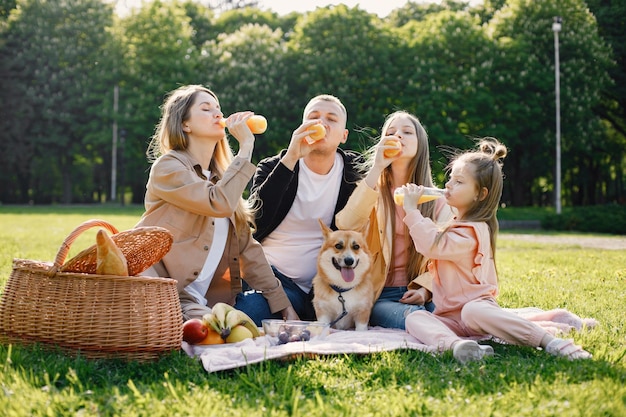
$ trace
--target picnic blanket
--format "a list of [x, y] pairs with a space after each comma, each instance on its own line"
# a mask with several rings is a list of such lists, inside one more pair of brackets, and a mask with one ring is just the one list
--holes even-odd
[[[208, 373], [242, 367], [267, 360], [304, 356], [343, 354], [366, 354], [403, 349], [411, 349], [431, 353], [437, 353], [437, 347], [425, 345], [403, 330], [378, 327], [370, 327], [369, 331], [339, 330], [332, 329], [330, 334], [322, 339], [315, 339], [305, 342], [293, 342], [272, 346], [269, 340], [264, 336], [233, 343], [218, 345], [190, 345], [183, 341], [182, 348], [189, 356], [199, 358]], [[593, 327], [598, 323], [593, 319], [582, 318], [564, 309], [545, 310], [531, 307], [510, 310], [534, 322], [552, 334], [565, 333]], [[497, 342], [504, 343], [500, 340], [492, 339]]]
[[183, 349], [190, 357], [198, 357], [201, 361], [205, 370], [210, 373], [223, 370], [232, 369], [268, 360], [292, 357], [302, 355], [307, 356], [341, 354], [365, 354], [402, 349], [411, 349], [434, 353], [435, 348], [423, 344], [403, 330], [374, 327], [364, 332], [357, 332], [353, 330], [332, 330], [330, 334], [322, 339], [315, 339], [305, 342], [293, 342], [272, 346], [267, 338], [263, 336], [252, 339], [247, 339], [237, 343], [217, 345], [190, 345], [183, 341]]

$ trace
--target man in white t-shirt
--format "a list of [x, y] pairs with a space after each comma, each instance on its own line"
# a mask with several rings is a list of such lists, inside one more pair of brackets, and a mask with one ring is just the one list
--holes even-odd
[[[300, 318], [304, 320], [315, 320], [315, 314], [312, 304], [312, 280], [316, 273], [316, 260], [324, 238], [318, 220], [322, 219], [331, 228], [336, 229], [334, 218], [336, 213], [343, 208], [362, 175], [360, 168], [364, 161], [359, 153], [339, 149], [340, 144], [346, 143], [348, 135], [346, 109], [339, 99], [330, 95], [319, 95], [310, 100], [303, 113], [303, 122], [293, 133], [288, 148], [275, 156], [264, 159], [258, 164], [251, 188], [251, 199], [256, 210], [256, 230], [254, 237], [260, 242], [276, 276], [282, 281], [283, 287]], [[320, 123], [326, 128], [326, 137], [311, 144], [306, 140], [309, 134], [313, 133], [312, 126]]]

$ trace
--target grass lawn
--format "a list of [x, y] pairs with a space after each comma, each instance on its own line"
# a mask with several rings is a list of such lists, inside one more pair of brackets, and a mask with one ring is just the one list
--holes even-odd
[[[284, 361], [270, 361], [231, 371], [206, 374], [199, 362], [180, 352], [174, 352], [155, 362], [143, 363], [75, 358], [35, 346], [0, 345], [0, 416], [301, 416], [626, 416], [626, 264], [623, 251], [592, 249], [515, 240], [502, 235], [497, 252], [501, 288], [500, 303], [507, 307], [537, 306], [546, 309], [560, 307], [601, 322], [596, 328], [569, 335], [595, 355], [592, 360], [571, 362], [532, 348], [493, 344], [497, 356], [461, 367], [449, 354], [434, 356], [416, 351], [400, 351], [363, 355], [341, 355]], [[0, 207], [0, 292], [11, 272], [13, 257], [52, 261], [65, 237], [79, 224], [90, 218], [106, 219], [120, 230], [131, 228], [142, 213], [141, 207], [96, 206], [71, 207]], [[69, 257], [93, 243], [94, 230], [84, 234], [73, 245]]]

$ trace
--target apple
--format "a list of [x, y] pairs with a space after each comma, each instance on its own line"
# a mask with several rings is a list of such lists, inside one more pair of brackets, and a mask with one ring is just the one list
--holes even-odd
[[226, 343], [233, 343], [241, 341], [247, 339], [253, 338], [252, 332], [243, 325], [238, 325], [231, 329], [230, 335], [226, 339]]
[[183, 325], [183, 340], [190, 344], [196, 344], [206, 338], [209, 331], [208, 327], [205, 324], [202, 320], [195, 318], [186, 321]]

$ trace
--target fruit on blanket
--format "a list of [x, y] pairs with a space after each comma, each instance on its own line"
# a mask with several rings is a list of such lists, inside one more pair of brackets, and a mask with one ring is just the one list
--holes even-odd
[[212, 308], [212, 312], [204, 315], [202, 319], [205, 325], [219, 334], [225, 341], [234, 340], [239, 341], [242, 333], [248, 335], [240, 329], [237, 330], [237, 335], [229, 339], [229, 337], [234, 329], [238, 327], [242, 327], [246, 329], [252, 337], [257, 337], [261, 335], [253, 320], [245, 313], [225, 303], [216, 303]]
[[402, 149], [402, 145], [400, 141], [395, 139], [390, 139], [385, 141], [384, 145], [390, 146], [394, 146], [396, 148], [390, 149], [385, 149], [383, 154], [387, 158], [395, 157], [396, 156], [400, 153]]
[[313, 132], [309, 134], [306, 138], [307, 142], [310, 144], [322, 139], [326, 136], [326, 131], [325, 127], [321, 124], [318, 123], [310, 127], [309, 130], [313, 130]]
[[247, 339], [253, 338], [253, 334], [248, 328], [243, 325], [238, 325], [230, 329], [230, 333], [226, 340], [227, 343], [235, 343]]
[[222, 338], [220, 334], [211, 328], [208, 328], [207, 336], [201, 341], [196, 344], [203, 345], [207, 345], [224, 344], [225, 340]]
[[209, 332], [209, 329], [202, 320], [194, 318], [186, 321], [183, 325], [183, 340], [190, 344], [197, 344], [206, 338]]
[[121, 250], [103, 229], [97, 231], [96, 240], [96, 273], [100, 275], [107, 275], [128, 276], [127, 260]]
[[[252, 115], [246, 122], [252, 133], [257, 134], [261, 134], [265, 132], [267, 128], [267, 121], [265, 117], [260, 115]], [[221, 119], [219, 123], [224, 127], [226, 127], [226, 119]]]
[[238, 326], [243, 326], [248, 329], [251, 333], [254, 338], [260, 336], [258, 328], [252, 319], [248, 315], [243, 312], [239, 310], [234, 309], [228, 313], [226, 317], [226, 326], [232, 329]]

